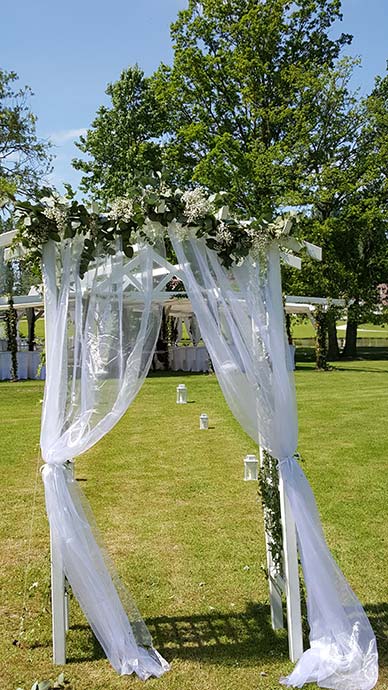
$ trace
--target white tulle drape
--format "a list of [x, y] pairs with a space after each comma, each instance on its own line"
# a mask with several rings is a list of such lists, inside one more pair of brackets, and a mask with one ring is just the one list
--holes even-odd
[[263, 266], [247, 257], [241, 265], [226, 272], [215, 252], [207, 248], [205, 242], [197, 239], [180, 240], [172, 227], [170, 235], [181, 268], [184, 272], [186, 289], [221, 387], [229, 407], [247, 433], [279, 461], [279, 468], [296, 524], [299, 548], [307, 593], [310, 648], [303, 654], [290, 676], [281, 679], [284, 684], [299, 687], [308, 682], [317, 682], [320, 686], [340, 690], [370, 690], [377, 681], [377, 651], [375, 637], [365, 612], [333, 559], [326, 544], [313, 494], [306, 477], [294, 457], [297, 446], [297, 418], [293, 376], [290, 372], [289, 351], [285, 335], [278, 248], [271, 247]]
[[108, 559], [99, 545], [99, 540], [85, 499], [69, 468], [69, 461], [88, 450], [117, 423], [137, 394], [150, 367], [161, 322], [161, 307], [153, 302], [153, 254], [150, 246], [141, 248], [136, 258], [130, 262], [119, 249], [114, 256], [101, 259], [81, 280], [78, 274], [83, 243], [77, 238], [56, 247], [52, 241], [44, 247], [43, 264], [43, 277], [45, 289], [46, 354], [46, 382], [41, 431], [41, 448], [44, 461], [43, 476], [48, 516], [53, 537], [60, 554], [64, 572], [96, 636], [113, 666], [121, 674], [135, 673], [143, 680], [152, 675], [161, 676], [169, 666], [152, 646], [152, 640], [136, 606], [117, 579]]

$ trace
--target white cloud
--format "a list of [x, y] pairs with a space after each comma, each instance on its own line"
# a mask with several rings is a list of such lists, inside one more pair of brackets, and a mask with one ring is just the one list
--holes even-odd
[[86, 134], [87, 130], [86, 128], [81, 128], [77, 129], [64, 130], [60, 131], [51, 133], [48, 137], [54, 145], [59, 146], [79, 138], [82, 135]]

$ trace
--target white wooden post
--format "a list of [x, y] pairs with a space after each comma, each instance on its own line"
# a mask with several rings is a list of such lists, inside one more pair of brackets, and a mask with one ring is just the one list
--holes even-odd
[[53, 664], [62, 665], [66, 663], [66, 616], [65, 593], [65, 580], [63, 571], [61, 555], [55, 540], [54, 534], [50, 530], [51, 566], [51, 593], [52, 615], [53, 654]]
[[[281, 477], [279, 477], [279, 487], [283, 543], [283, 560], [284, 578], [279, 574], [273, 562], [271, 551], [271, 535], [265, 530], [266, 551], [272, 628], [275, 630], [284, 628], [282, 598], [282, 593], [286, 596], [287, 620], [289, 655], [290, 660], [294, 662], [298, 660], [303, 652], [303, 640], [300, 596], [298, 559], [296, 530], [291, 508], [285, 493]], [[260, 446], [260, 462], [262, 467], [264, 458], [264, 451]]]
[[[66, 663], [66, 616], [65, 593], [65, 581], [62, 562], [61, 553], [52, 530], [50, 529], [51, 582], [52, 628], [53, 658], [54, 664], [62, 665]], [[48, 327], [48, 323], [55, 323], [57, 300], [57, 289], [55, 275], [52, 279], [48, 279], [45, 286], [44, 298], [45, 320], [45, 341], [47, 366], [51, 359], [51, 355], [53, 347], [53, 343], [51, 331]], [[45, 260], [49, 260], [55, 265], [55, 243], [51, 241], [44, 245], [43, 250], [43, 255]]]
[[299, 577], [297, 543], [296, 530], [290, 504], [285, 493], [282, 479], [280, 475], [279, 480], [279, 486], [283, 541], [284, 567], [284, 581], [287, 610], [287, 621], [289, 654], [290, 660], [294, 662], [298, 660], [303, 652], [303, 640], [300, 596]]

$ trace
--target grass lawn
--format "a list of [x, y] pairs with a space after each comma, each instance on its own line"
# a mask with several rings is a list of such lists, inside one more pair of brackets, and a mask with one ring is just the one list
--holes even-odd
[[[358, 338], [368, 338], [372, 339], [379, 338], [388, 339], [388, 325], [383, 325], [381, 326], [369, 323], [364, 324], [359, 324], [357, 332]], [[292, 334], [294, 339], [315, 338], [315, 330], [311, 322], [307, 319], [294, 318], [292, 325]], [[346, 330], [346, 322], [342, 321], [337, 321], [337, 334], [338, 338], [344, 338]]]
[[[139, 606], [153, 634], [155, 645], [172, 664], [172, 671], [159, 680], [148, 681], [147, 689], [168, 690], [271, 690], [278, 688], [278, 677], [293, 668], [288, 660], [286, 633], [274, 633], [270, 626], [267, 585], [262, 569], [265, 558], [261, 511], [257, 499], [255, 482], [243, 483], [243, 456], [255, 449], [226, 408], [214, 375], [155, 376], [148, 379], [132, 407], [112, 432], [77, 462], [77, 475], [90, 501], [110, 554]], [[305, 471], [315, 491], [329, 545], [368, 613], [379, 639], [381, 668], [378, 690], [388, 689], [388, 620], [387, 573], [388, 552], [387, 461], [388, 437], [388, 361], [371, 360], [341, 363], [328, 373], [317, 373], [308, 361], [299, 365], [296, 375], [300, 423], [300, 445]], [[41, 479], [38, 473], [35, 515], [31, 532], [31, 512], [37, 468], [42, 386], [41, 382], [0, 383], [0, 467], [3, 479], [3, 505], [0, 521], [1, 557], [0, 582], [0, 676], [4, 690], [29, 689], [34, 680], [55, 678], [61, 669], [52, 667], [49, 598], [49, 548]], [[72, 601], [68, 651], [69, 661], [64, 670], [73, 690], [116, 690], [145, 687], [134, 677], [118, 677], [99, 649], [76, 603]], [[190, 403], [184, 407], [175, 405], [175, 389], [178, 382], [187, 383]], [[203, 410], [209, 414], [210, 431], [199, 432], [198, 416]], [[19, 637], [24, 590], [27, 594], [24, 621], [25, 636]]]

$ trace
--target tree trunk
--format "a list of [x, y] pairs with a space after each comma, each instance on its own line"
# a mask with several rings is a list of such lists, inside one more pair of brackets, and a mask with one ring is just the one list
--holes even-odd
[[357, 331], [358, 321], [354, 318], [350, 319], [350, 314], [348, 314], [347, 326], [346, 327], [345, 346], [341, 356], [352, 358], [355, 358], [357, 355]]
[[322, 308], [318, 307], [315, 311], [316, 329], [316, 369], [324, 371], [328, 370], [327, 355], [327, 335], [328, 331], [327, 326], [327, 314]]
[[338, 342], [336, 326], [336, 315], [333, 309], [329, 308], [327, 314], [328, 343], [328, 349], [327, 356], [329, 360], [333, 361], [338, 360], [340, 356], [340, 352]]
[[359, 305], [356, 299], [352, 305], [348, 307], [346, 331], [345, 340], [345, 345], [342, 354], [343, 357], [354, 358], [357, 356], [357, 329], [360, 317], [359, 309]]
[[293, 343], [292, 333], [291, 322], [291, 317], [289, 313], [285, 312], [285, 323], [288, 342], [291, 346]]
[[34, 351], [35, 347], [35, 328], [36, 318], [35, 309], [32, 307], [26, 309], [26, 313], [28, 329], [28, 351]]

